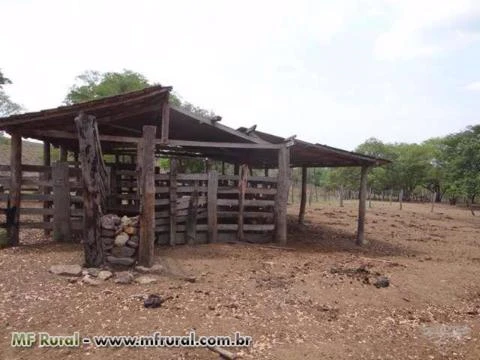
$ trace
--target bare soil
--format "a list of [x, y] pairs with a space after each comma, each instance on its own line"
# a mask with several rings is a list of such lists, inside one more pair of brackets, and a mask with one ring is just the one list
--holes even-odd
[[[169, 335], [182, 335], [194, 328], [199, 335], [228, 335], [236, 331], [253, 337], [254, 343], [252, 347], [230, 349], [248, 359], [480, 359], [480, 221], [467, 210], [437, 205], [433, 214], [428, 204], [405, 204], [401, 212], [396, 204], [375, 202], [368, 212], [366, 233], [370, 245], [361, 248], [354, 244], [357, 204], [348, 201], [343, 209], [333, 204], [315, 204], [307, 210], [307, 225], [296, 225], [293, 215], [289, 229], [289, 245], [295, 250], [281, 250], [253, 244], [212, 244], [197, 246], [159, 247], [156, 258], [173, 274], [196, 276], [196, 282], [187, 282], [178, 276], [164, 275], [158, 283], [146, 285], [118, 285], [109, 280], [98, 286], [69, 282], [67, 278], [47, 273], [53, 264], [82, 264], [81, 244], [53, 244], [36, 231], [22, 232], [24, 246], [0, 250], [0, 359], [217, 359], [218, 355], [206, 349], [107, 349], [87, 347], [79, 349], [11, 348], [11, 331], [44, 331], [57, 335], [67, 335], [77, 331], [84, 335], [148, 335], [156, 331]], [[138, 296], [154, 293], [174, 297], [155, 309], [146, 309]], [[379, 275], [390, 279], [390, 287], [378, 288], [373, 285]], [[292, 215], [299, 209], [291, 207]]]

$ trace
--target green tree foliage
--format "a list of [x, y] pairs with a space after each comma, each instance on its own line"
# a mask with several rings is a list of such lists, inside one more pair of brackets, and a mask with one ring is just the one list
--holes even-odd
[[11, 115], [20, 112], [22, 109], [22, 107], [11, 100], [9, 96], [4, 92], [3, 86], [6, 85], [11, 84], [11, 81], [5, 77], [0, 69], [0, 117]]

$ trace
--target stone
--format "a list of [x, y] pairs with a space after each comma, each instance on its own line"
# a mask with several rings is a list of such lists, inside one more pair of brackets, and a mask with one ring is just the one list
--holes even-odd
[[113, 276], [113, 273], [111, 271], [103, 270], [99, 272], [97, 278], [101, 280], [105, 281], [109, 279]]
[[76, 276], [80, 276], [82, 273], [82, 267], [79, 265], [54, 265], [50, 267], [49, 272], [50, 272], [57, 275]]
[[134, 279], [134, 275], [127, 271], [123, 271], [121, 272], [117, 272], [115, 275], [114, 283], [125, 284], [130, 284]]
[[128, 234], [122, 232], [115, 237], [115, 241], [114, 242], [115, 246], [124, 246], [129, 239], [129, 238]]
[[164, 267], [160, 264], [154, 264], [153, 266], [149, 268], [144, 266], [137, 266], [135, 267], [135, 271], [136, 271], [143, 274], [160, 274], [164, 272]]
[[82, 283], [89, 284], [87, 285], [93, 286], [97, 286], [101, 284], [101, 281], [93, 278], [88, 275], [85, 275], [82, 279]]
[[132, 257], [135, 253], [135, 249], [130, 247], [123, 246], [121, 247], [115, 247], [111, 250], [111, 254], [116, 257], [122, 258], [123, 257]]
[[122, 227], [125, 227], [131, 225], [132, 222], [130, 218], [126, 216], [123, 216], [121, 219], [120, 224], [121, 222]]
[[107, 261], [112, 264], [117, 265], [130, 266], [134, 264], [135, 260], [135, 259], [127, 257], [128, 258], [120, 258], [112, 256], [107, 256]]
[[104, 244], [113, 244], [114, 242], [114, 236], [110, 237], [101, 237], [101, 242]]
[[135, 282], [139, 284], [144, 285], [154, 283], [158, 281], [158, 279], [159, 278], [148, 275], [142, 275], [136, 278], [135, 277]]
[[118, 216], [114, 214], [108, 214], [101, 217], [101, 227], [104, 229], [111, 230], [115, 230], [116, 226], [119, 222], [120, 220]]
[[128, 241], [127, 241], [126, 245], [130, 247], [135, 249], [138, 248], [139, 245], [138, 242], [137, 242], [130, 240]]
[[96, 268], [88, 268], [87, 271], [88, 274], [86, 274], [93, 277], [97, 277], [100, 271], [100, 269]]
[[132, 226], [125, 226], [123, 229], [124, 232], [130, 235], [135, 235], [136, 233], [136, 228]]
[[116, 233], [116, 229], [101, 229], [101, 236], [104, 237], [111, 238], [115, 237]]
[[390, 283], [388, 277], [384, 276], [381, 276], [376, 279], [376, 281], [372, 284], [378, 288], [384, 288], [388, 287]]

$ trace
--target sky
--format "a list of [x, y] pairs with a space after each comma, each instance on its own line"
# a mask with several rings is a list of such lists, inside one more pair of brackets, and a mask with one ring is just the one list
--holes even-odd
[[223, 124], [233, 127], [257, 125], [257, 129], [286, 137], [294, 135], [301, 139], [351, 150], [372, 136], [386, 142], [417, 142], [459, 131], [478, 122], [480, 104], [480, 0], [435, 0], [283, 1], [279, 0], [201, 1], [44, 0], [0, 0], [0, 70], [14, 82], [5, 88], [12, 99], [31, 111], [60, 106], [78, 75], [87, 70], [110, 71], [132, 70], [144, 74], [150, 81], [173, 86], [175, 92], [187, 101], [221, 115]]

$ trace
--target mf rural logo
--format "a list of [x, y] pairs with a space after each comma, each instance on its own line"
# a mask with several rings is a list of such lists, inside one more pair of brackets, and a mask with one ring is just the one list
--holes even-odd
[[75, 332], [71, 335], [65, 336], [53, 336], [46, 332], [12, 332], [11, 345], [13, 347], [31, 347], [38, 343], [38, 347], [80, 347], [81, 343], [80, 336], [79, 332]]

